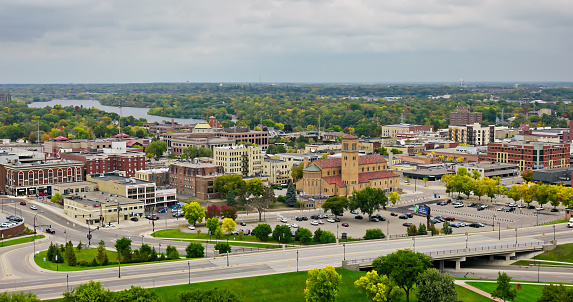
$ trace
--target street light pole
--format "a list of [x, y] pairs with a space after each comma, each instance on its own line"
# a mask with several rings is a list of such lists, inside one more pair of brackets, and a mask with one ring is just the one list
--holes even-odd
[[227, 266], [229, 266], [229, 251], [230, 247], [228, 243], [228, 237], [227, 240]]
[[465, 233], [466, 237], [466, 251], [468, 247], [468, 233], [467, 232]]
[[499, 221], [498, 224], [498, 240], [501, 240], [500, 223]]
[[36, 254], [35, 249], [36, 233], [36, 218], [38, 214], [43, 213], [43, 211], [38, 212], [40, 213], [35, 214], [34, 219], [34, 258]]
[[345, 260], [345, 245], [343, 242], [343, 250], [344, 256], [343, 260]]
[[515, 228], [515, 232], [516, 242], [516, 247], [518, 242], [517, 237], [517, 228]]
[[554, 224], [553, 227], [554, 239], [552, 240], [556, 241], [555, 226]]
[[492, 231], [496, 230], [495, 229], [495, 221], [496, 215], [495, 212], [493, 216]]
[[297, 273], [299, 270], [299, 252], [297, 249]]
[[188, 260], [188, 284], [190, 284], [190, 263]]
[[411, 238], [413, 239], [413, 251], [415, 254], [415, 237]]

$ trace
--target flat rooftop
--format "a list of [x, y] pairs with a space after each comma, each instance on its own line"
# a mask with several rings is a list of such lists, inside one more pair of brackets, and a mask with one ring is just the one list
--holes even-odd
[[72, 199], [73, 196], [74, 201], [89, 206], [93, 206], [103, 204], [107, 206], [111, 205], [116, 206], [119, 202], [119, 205], [141, 203], [144, 201], [129, 198], [117, 195], [105, 193], [100, 191], [93, 191], [91, 192], [83, 192], [75, 194], [67, 194], [63, 196], [67, 199]]
[[98, 174], [93, 174], [89, 175], [95, 180], [110, 181], [115, 181], [116, 183], [127, 184], [143, 184], [147, 185], [149, 184], [153, 184], [155, 183], [132, 178], [124, 177], [119, 175], [115, 173], [96, 173]]

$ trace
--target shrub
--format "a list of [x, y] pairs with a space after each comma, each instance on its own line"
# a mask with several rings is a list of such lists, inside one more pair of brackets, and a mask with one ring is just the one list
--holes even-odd
[[314, 240], [316, 242], [320, 242], [320, 239], [323, 231], [319, 228], [315, 230], [314, 235], [313, 241]]
[[220, 254], [227, 253], [231, 253], [231, 247], [229, 244], [222, 242], [220, 242], [216, 244], [214, 248], [215, 250], [219, 251]]
[[426, 225], [422, 223], [421, 222], [418, 228], [418, 235], [427, 235], [427, 232]]
[[365, 234], [364, 239], [368, 240], [373, 239], [381, 239], [385, 238], [385, 234], [383, 233], [381, 229], [367, 229]]
[[195, 243], [191, 242], [186, 248], [186, 257], [189, 258], [197, 258], [204, 257], [204, 248], [202, 244], [200, 243]]
[[180, 258], [180, 256], [177, 250], [174, 246], [170, 245], [168, 245], [166, 249], [166, 255], [167, 259], [176, 259]]
[[91, 266], [97, 266], [99, 265], [95, 257], [94, 257], [91, 262], [90, 265]]
[[332, 232], [328, 231], [323, 231], [320, 237], [320, 242], [327, 243], [332, 243], [336, 242], [336, 238], [334, 234]]
[[416, 236], [418, 233], [416, 226], [413, 224], [411, 225], [407, 228], [407, 235], [410, 236]]

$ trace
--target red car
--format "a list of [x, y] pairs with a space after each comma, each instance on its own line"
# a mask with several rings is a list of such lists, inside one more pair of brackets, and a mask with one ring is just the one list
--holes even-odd
[[347, 223], [342, 223], [342, 226], [345, 227], [349, 227], [349, 224]]
[[455, 218], [453, 217], [444, 217], [444, 220], [449, 221], [455, 221]]
[[21, 205], [26, 205], [26, 202], [25, 201], [21, 201], [20, 204]]

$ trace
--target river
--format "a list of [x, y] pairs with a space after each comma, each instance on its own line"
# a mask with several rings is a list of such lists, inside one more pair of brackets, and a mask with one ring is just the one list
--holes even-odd
[[[133, 107], [121, 107], [121, 113], [119, 107], [101, 105], [99, 101], [93, 100], [70, 100], [54, 99], [48, 102], [33, 102], [27, 105], [30, 107], [41, 108], [48, 106], [53, 107], [56, 105], [60, 105], [64, 107], [71, 106], [81, 106], [89, 108], [94, 107], [100, 110], [108, 112], [112, 112], [126, 116], [132, 115], [135, 118], [144, 118], [149, 122], [154, 122], [171, 121], [172, 118], [152, 115], [147, 114], [149, 108]], [[193, 119], [173, 118], [175, 122], [181, 124], [190, 124], [205, 123], [205, 120], [199, 119]]]

